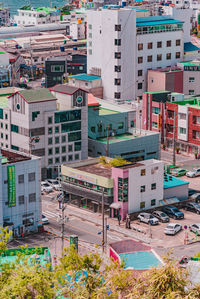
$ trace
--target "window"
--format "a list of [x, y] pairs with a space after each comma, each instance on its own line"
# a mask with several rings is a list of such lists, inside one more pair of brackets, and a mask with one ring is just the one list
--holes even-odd
[[59, 154], [60, 150], [60, 148], [58, 147], [55, 148], [55, 153], [58, 154]]
[[170, 40], [166, 42], [166, 46], [169, 47], [171, 47], [171, 40]]
[[0, 119], [3, 119], [3, 110], [4, 109], [0, 108]]
[[56, 164], [60, 163], [60, 159], [61, 158], [57, 157], [55, 159], [55, 164]]
[[62, 156], [62, 162], [66, 162], [66, 156]]
[[162, 54], [157, 54], [157, 61], [161, 61], [162, 59]]
[[117, 24], [116, 26], [115, 24], [115, 31], [121, 31], [121, 25]]
[[18, 182], [19, 184], [24, 183], [24, 175], [22, 174], [23, 175], [19, 175], [18, 178]]
[[132, 120], [130, 124], [131, 128], [134, 127], [134, 121]]
[[147, 62], [152, 62], [152, 55], [148, 56], [147, 57]]
[[166, 59], [169, 60], [171, 59], [171, 53], [167, 53], [166, 55]]
[[143, 50], [143, 43], [139, 43], [138, 46], [138, 50]]
[[147, 46], [148, 49], [152, 49], [153, 47], [153, 43], [151, 42], [149, 42]]
[[115, 52], [115, 59], [121, 59], [121, 52]]
[[11, 131], [17, 133], [18, 133], [19, 129], [20, 128], [16, 125], [11, 124]]
[[184, 128], [180, 127], [179, 129], [179, 133], [182, 134], [186, 134], [186, 128]]
[[115, 65], [115, 69], [114, 67], [115, 72], [121, 72], [121, 66], [119, 65], [120, 66]]
[[89, 29], [92, 29], [92, 24], [90, 24], [88, 25]]
[[52, 65], [51, 68], [51, 72], [64, 72], [64, 66], [62, 65]]
[[145, 176], [146, 174], [146, 169], [142, 169], [141, 172], [141, 176]]
[[142, 185], [140, 188], [140, 192], [143, 193], [141, 192], [145, 192], [145, 185]]
[[159, 114], [160, 112], [160, 108], [156, 107], [152, 107], [152, 113], [155, 114]]
[[193, 116], [193, 124], [199, 124], [200, 122], [200, 116]]
[[143, 57], [138, 57], [138, 64], [144, 63], [143, 62]]
[[70, 111], [56, 112], [54, 115], [55, 119], [55, 123], [60, 123], [72, 121], [79, 120], [81, 120], [81, 110], [72, 110], [74, 111]]
[[25, 200], [24, 202], [24, 195], [22, 195], [18, 197], [18, 199], [19, 205], [20, 205], [24, 204]]
[[152, 199], [151, 202], [151, 206], [155, 206], [156, 204], [156, 199]]
[[53, 163], [53, 159], [51, 158], [49, 159], [48, 160], [48, 165], [54, 164]]
[[114, 45], [119, 46], [121, 46], [121, 39], [115, 39], [114, 41]]
[[194, 90], [189, 90], [189, 95], [194, 95]]
[[8, 139], [8, 135], [6, 133], [5, 137], [7, 141]]
[[59, 137], [55, 137], [55, 144], [58, 144], [59, 142]]
[[180, 58], [180, 52], [176, 52], [176, 57], [177, 59]]
[[52, 143], [52, 138], [48, 138], [48, 145], [51, 145]]
[[33, 172], [34, 173], [29, 173], [28, 176], [28, 180], [29, 182], [34, 181], [35, 181], [35, 173]]
[[120, 99], [121, 97], [121, 93], [119, 92], [115, 92], [114, 95], [115, 100], [116, 99]]
[[[89, 55], [92, 55], [92, 49], [89, 49]], [[89, 32], [89, 38], [91, 34]], [[73, 67], [72, 68], [73, 70]]]
[[36, 193], [33, 193], [29, 194], [29, 203], [34, 202], [36, 202]]
[[48, 124], [52, 124], [52, 117], [48, 117]]
[[114, 84], [118, 86], [121, 85], [121, 79], [119, 78], [115, 78], [114, 80]]
[[157, 43], [157, 48], [162, 48], [162, 42], [160, 41], [158, 42]]
[[127, 202], [128, 200], [128, 178], [122, 178], [118, 177], [118, 200], [123, 202]]
[[186, 120], [186, 114], [184, 113], [178, 113], [179, 119]]
[[49, 127], [48, 130], [48, 134], [52, 134], [52, 127]]
[[40, 111], [35, 111], [37, 112], [32, 112], [32, 121], [36, 121], [35, 120], [40, 113]]
[[[3, 123], [1, 123], [1, 128], [3, 128]], [[12, 132], [12, 127], [11, 130]]]
[[138, 70], [138, 76], [142, 76], [143, 74], [143, 70]]
[[96, 127], [94, 126], [91, 127], [91, 132], [95, 133], [96, 131]]
[[152, 122], [152, 127], [154, 128], [158, 128], [158, 123], [156, 122]]
[[73, 131], [77, 131], [81, 130], [81, 122], [79, 121], [77, 122], [69, 123], [65, 123], [61, 124], [61, 132], [64, 133]]
[[118, 123], [118, 129], [123, 129], [124, 127], [124, 122], [120, 122], [122, 123]]
[[77, 151], [81, 151], [81, 142], [75, 142], [74, 150]]
[[68, 141], [70, 142], [74, 141], [81, 140], [81, 131], [77, 132], [69, 133], [68, 136]]
[[53, 152], [52, 148], [49, 148], [48, 151], [48, 155], [52, 155], [53, 153]]
[[156, 183], [152, 183], [151, 186], [151, 190], [155, 190], [156, 188]]
[[142, 89], [142, 83], [138, 83], [138, 89]]
[[5, 124], [5, 129], [8, 130], [8, 124]]
[[193, 77], [189, 77], [189, 82], [195, 82], [195, 78]]
[[75, 160], [79, 160], [79, 154], [75, 154]]
[[146, 208], [145, 207], [145, 202], [141, 202], [140, 205], [140, 209]]
[[198, 131], [193, 131], [195, 130], [192, 131], [193, 139], [199, 139], [200, 135], [200, 132]]
[[66, 136], [62, 136], [62, 143], [65, 143], [66, 141]]
[[73, 156], [71, 155], [68, 156], [68, 161], [72, 161], [73, 160]]
[[73, 150], [73, 146], [72, 145], [68, 145], [68, 152], [72, 152]]
[[181, 40], [179, 39], [177, 40], [176, 41], [176, 46], [180, 46], [181, 44]]
[[55, 129], [55, 133], [59, 133], [59, 126], [56, 126]]
[[8, 115], [6, 113], [5, 115], [5, 119], [8, 119]]

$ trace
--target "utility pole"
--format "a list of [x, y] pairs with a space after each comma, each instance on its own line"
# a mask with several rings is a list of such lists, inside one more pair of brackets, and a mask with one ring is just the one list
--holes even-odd
[[107, 158], [109, 155], [109, 123], [107, 126], [107, 140], [106, 153]]
[[105, 217], [105, 244], [107, 248], [107, 217]]
[[176, 165], [176, 148], [174, 147], [176, 147], [175, 132], [175, 118], [176, 114], [174, 110], [174, 117], [173, 132], [173, 165]]
[[104, 216], [104, 189], [103, 187], [102, 194], [102, 250], [104, 254], [105, 239], [105, 224], [104, 219], [105, 221]]
[[[62, 246], [61, 248], [63, 254], [64, 246], [64, 237], [65, 221], [65, 212], [64, 214], [65, 208], [64, 200], [64, 196], [60, 191], [60, 194], [59, 194], [61, 198], [61, 213], [62, 211], [61, 220], [61, 235]], [[59, 183], [61, 186], [61, 171], [60, 166], [61, 168], [60, 164], [58, 167], [58, 171]]]

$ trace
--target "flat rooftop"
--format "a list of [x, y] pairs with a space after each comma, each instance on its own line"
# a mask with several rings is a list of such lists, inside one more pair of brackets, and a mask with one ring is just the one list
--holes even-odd
[[8, 97], [6, 96], [0, 96], [0, 107], [3, 108], [8, 107]]
[[178, 63], [181, 64], [185, 66], [200, 66], [200, 60], [192, 60], [188, 61], [184, 61]]
[[164, 177], [164, 189], [165, 189], [181, 186], [189, 184], [189, 182], [187, 182], [172, 176], [167, 174], [165, 174]]
[[109, 178], [113, 177], [112, 176], [112, 168], [110, 166], [106, 166], [101, 163], [94, 163], [94, 164], [82, 166], [75, 168], [81, 171], [87, 172], [93, 174], [104, 177]]
[[131, 164], [127, 164], [114, 167], [116, 168], [120, 168], [125, 170], [126, 169], [140, 167], [145, 165], [142, 163], [129, 163]]
[[13, 163], [20, 162], [28, 160], [31, 160], [31, 157], [30, 157], [16, 153], [13, 151], [1, 149], [0, 156], [1, 159], [2, 157], [2, 164], [8, 164]]
[[104, 115], [117, 114], [120, 112], [113, 110], [101, 107], [99, 109], [99, 115]]
[[[146, 135], [141, 133], [141, 135], [136, 133], [137, 134], [132, 133], [134, 134], [129, 133], [125, 133], [123, 134], [122, 134], [114, 136], [110, 136], [109, 138], [109, 142], [110, 144], [113, 143], [134, 139], [145, 136]], [[107, 137], [103, 137], [101, 138], [97, 138], [96, 140], [102, 143], [107, 143]]]
[[177, 101], [173, 102], [173, 103], [183, 106], [188, 105], [192, 108], [200, 109], [200, 97], [196, 97], [198, 98], [187, 99], [182, 101]]
[[149, 16], [151, 17], [147, 17], [137, 18], [136, 21], [136, 27], [153, 26], [159, 25], [176, 24], [183, 24], [184, 22], [185, 21], [176, 20], [172, 18], [169, 16]]
[[200, 50], [200, 48], [196, 46], [190, 42], [186, 42], [188, 43], [184, 43], [184, 52], [189, 52], [196, 51]]
[[99, 76], [92, 75], [86, 74], [82, 73], [84, 74], [80, 74], [71, 76], [69, 77], [72, 78], [85, 81], [93, 81], [101, 79], [101, 77]]

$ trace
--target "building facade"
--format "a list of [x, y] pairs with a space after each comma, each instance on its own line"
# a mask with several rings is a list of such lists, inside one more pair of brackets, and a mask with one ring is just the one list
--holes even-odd
[[53, 58], [47, 58], [45, 62], [45, 87], [48, 88], [54, 86], [58, 84], [62, 84], [64, 80], [64, 77], [67, 73], [67, 61], [66, 57], [55, 57]]
[[3, 227], [8, 226], [13, 233], [13, 237], [18, 237], [25, 233], [38, 230], [38, 226], [41, 221], [41, 191], [40, 186], [41, 178], [41, 173], [40, 158], [25, 155], [11, 150], [3, 149], [1, 150], [0, 165], [0, 174], [1, 178], [0, 183], [0, 226]]
[[198, 60], [189, 61], [186, 61], [178, 63], [178, 68], [179, 66], [182, 70], [183, 72], [183, 93], [186, 95], [196, 95], [200, 94], [200, 87], [198, 83], [200, 80], [200, 61]]

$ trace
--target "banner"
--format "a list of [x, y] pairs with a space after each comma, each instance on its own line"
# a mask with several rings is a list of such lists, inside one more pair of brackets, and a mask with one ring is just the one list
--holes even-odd
[[8, 207], [12, 207], [16, 206], [16, 196], [15, 179], [15, 167], [13, 164], [12, 166], [8, 166], [7, 168], [8, 178]]

